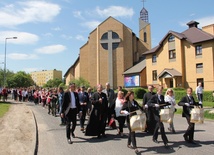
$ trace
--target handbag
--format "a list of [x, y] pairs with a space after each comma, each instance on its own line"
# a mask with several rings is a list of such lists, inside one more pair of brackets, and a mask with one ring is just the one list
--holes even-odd
[[[145, 131], [146, 125], [146, 117], [145, 113], [142, 113], [141, 110], [139, 114], [137, 111], [137, 114], [132, 116], [131, 115], [130, 121], [130, 125], [131, 131]], [[134, 112], [136, 112], [135, 110]]]
[[160, 116], [160, 120], [161, 122], [172, 123], [173, 119], [174, 108], [168, 108], [166, 109], [161, 109], [159, 114]]
[[191, 110], [190, 115], [191, 115], [190, 120], [191, 123], [202, 123], [200, 124], [204, 123], [204, 109], [203, 108], [195, 107]]
[[114, 129], [118, 128], [116, 126], [116, 122], [114, 118], [112, 117], [109, 122], [109, 127], [113, 128]]

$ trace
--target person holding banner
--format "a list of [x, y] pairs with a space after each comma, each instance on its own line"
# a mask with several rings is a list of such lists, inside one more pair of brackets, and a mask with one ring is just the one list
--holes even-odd
[[[138, 104], [136, 100], [134, 100], [134, 92], [130, 90], [129, 90], [126, 95], [125, 97], [125, 101], [126, 101], [122, 107], [120, 113], [123, 114], [127, 115], [127, 125], [129, 132], [128, 138], [128, 142], [127, 147], [135, 150], [135, 153], [139, 153], [138, 149], [137, 148], [136, 142], [135, 131], [132, 131], [131, 129], [130, 122], [130, 118], [138, 113], [136, 113], [136, 110], [140, 110], [143, 111], [143, 108]], [[132, 142], [132, 147], [131, 145]]]
[[173, 89], [169, 88], [168, 88], [165, 94], [165, 99], [164, 97], [165, 102], [167, 102], [171, 104], [170, 106], [169, 104], [170, 109], [173, 110], [172, 120], [169, 124], [169, 126], [168, 130], [172, 132], [173, 133], [175, 133], [174, 124], [173, 125], [173, 120], [175, 109], [175, 105], [176, 105], [174, 93]]
[[160, 119], [160, 113], [159, 115], [160, 109], [165, 108], [163, 107], [169, 105], [169, 103], [165, 102], [164, 97], [162, 94], [163, 88], [163, 87], [159, 85], [157, 88], [157, 93], [151, 97], [151, 99], [147, 102], [148, 106], [152, 108], [152, 113], [154, 117], [156, 124], [153, 135], [153, 142], [158, 143], [159, 143], [157, 139], [158, 139], [158, 130], [160, 129], [162, 139], [164, 143], [164, 145], [167, 149], [168, 147], [168, 140], [165, 133], [164, 126]]
[[194, 141], [194, 133], [195, 123], [191, 123], [190, 120], [191, 116], [190, 113], [191, 111], [194, 107], [194, 105], [198, 106], [198, 105], [197, 101], [196, 103], [192, 95], [193, 90], [192, 89], [190, 86], [188, 89], [187, 87], [186, 93], [187, 91], [187, 95], [182, 98], [178, 104], [179, 106], [183, 106], [183, 108], [182, 117], [186, 117], [187, 123], [188, 123], [188, 127], [184, 135], [183, 136], [185, 141], [189, 143], [196, 144]]

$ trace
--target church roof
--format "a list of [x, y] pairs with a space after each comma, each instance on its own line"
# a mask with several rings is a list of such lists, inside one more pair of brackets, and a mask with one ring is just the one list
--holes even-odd
[[77, 64], [79, 60], [79, 55], [78, 57], [71, 67], [69, 67], [69, 68], [64, 75], [64, 77], [66, 77], [72, 68]]
[[187, 24], [187, 25], [191, 25], [195, 24], [196, 25], [194, 26], [188, 27], [190, 28], [184, 31], [185, 32], [180, 33], [173, 31], [169, 31], [163, 38], [159, 43], [160, 44], [150, 50], [145, 52], [145, 53], [142, 54], [144, 55], [151, 54], [157, 52], [163, 45], [163, 43], [165, 40], [169, 35], [173, 35], [181, 40], [183, 39], [187, 41], [192, 44], [194, 44], [211, 40], [214, 40], [214, 35], [212, 35], [196, 27], [195, 26], [197, 26], [198, 22], [192, 21], [188, 23]]
[[167, 76], [171, 77], [182, 76], [182, 74], [173, 68], [165, 68], [158, 76], [158, 78], [167, 77]]
[[124, 75], [128, 74], [132, 74], [139, 73], [146, 67], [146, 60], [145, 59], [143, 60], [137, 64], [127, 70], [123, 73]]

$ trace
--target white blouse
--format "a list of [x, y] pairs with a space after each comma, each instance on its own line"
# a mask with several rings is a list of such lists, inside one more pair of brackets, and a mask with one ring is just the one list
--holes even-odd
[[124, 102], [123, 99], [118, 99], [117, 97], [115, 105], [115, 109], [116, 117], [123, 116], [127, 116], [125, 114], [121, 114], [120, 112], [122, 108]]
[[166, 101], [164, 102], [167, 102], [171, 104], [172, 107], [173, 105], [173, 108], [176, 104], [175, 97], [173, 96], [166, 95], [164, 100]]

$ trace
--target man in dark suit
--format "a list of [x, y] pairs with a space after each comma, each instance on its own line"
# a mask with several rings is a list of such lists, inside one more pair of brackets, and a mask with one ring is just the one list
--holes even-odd
[[107, 99], [108, 103], [108, 125], [112, 117], [113, 114], [114, 116], [115, 102], [115, 94], [114, 90], [110, 88], [110, 83], [107, 82], [106, 85], [106, 87], [102, 92], [106, 94]]
[[[72, 137], [75, 138], [75, 136], [74, 131], [76, 127], [76, 123], [77, 121], [76, 116], [79, 111], [80, 107], [78, 94], [75, 91], [75, 83], [71, 83], [70, 86], [70, 90], [64, 93], [63, 101], [62, 106], [62, 110], [61, 117], [65, 117], [66, 121], [66, 134], [68, 143], [70, 144], [74, 143], [71, 140], [70, 135], [70, 131], [71, 129]], [[72, 127], [70, 130], [71, 124], [72, 121]]]
[[184, 135], [183, 136], [186, 142], [190, 143], [195, 144], [194, 139], [194, 128], [195, 124], [190, 122], [190, 113], [192, 108], [194, 108], [194, 105], [198, 105], [197, 101], [196, 103], [192, 95], [192, 90], [193, 92], [192, 88], [187, 88], [187, 95], [182, 98], [178, 104], [179, 106], [183, 106], [183, 110], [182, 115], [184, 117], [186, 117], [188, 125], [189, 125]]
[[152, 112], [152, 108], [147, 106], [149, 105], [147, 104], [148, 102], [155, 93], [153, 91], [154, 88], [153, 85], [148, 85], [148, 92], [144, 94], [143, 99], [143, 104], [145, 108], [147, 120], [146, 121], [146, 127], [145, 131], [151, 134], [155, 133], [154, 132], [155, 127], [156, 123], [155, 124], [154, 118]]
[[157, 93], [151, 97], [151, 99], [147, 102], [149, 103], [147, 103], [149, 107], [150, 107], [155, 120], [156, 124], [153, 135], [153, 141], [156, 143], [160, 143], [157, 141], [158, 135], [158, 131], [160, 127], [161, 136], [164, 143], [165, 147], [168, 147], [168, 140], [166, 136], [163, 123], [160, 121], [160, 117], [159, 113], [161, 108], [163, 108], [168, 105], [164, 100], [164, 96], [162, 94], [163, 87], [162, 86], [158, 86], [157, 89]]

